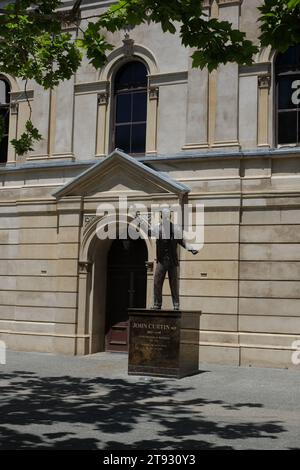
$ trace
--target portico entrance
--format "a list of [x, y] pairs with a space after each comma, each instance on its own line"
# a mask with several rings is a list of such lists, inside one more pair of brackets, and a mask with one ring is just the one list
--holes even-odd
[[148, 256], [146, 244], [142, 239], [134, 240], [115, 240], [112, 244], [108, 254], [107, 265], [107, 283], [106, 306], [105, 337], [105, 348], [107, 351], [124, 352], [128, 351], [128, 316], [127, 309], [137, 307], [146, 308], [146, 296], [147, 278], [146, 263]]
[[[142, 163], [138, 160], [116, 149], [116, 150], [54, 193], [58, 201], [60, 222], [73, 211], [72, 216], [82, 224], [79, 228], [80, 234], [80, 246], [78, 256], [78, 295], [77, 304], [75, 354], [91, 354], [106, 350], [113, 351], [126, 351], [128, 346], [127, 308], [142, 308], [151, 305], [153, 288], [153, 269], [155, 257], [155, 242], [145, 235], [145, 240], [115, 240], [99, 237], [99, 226], [104, 227], [117, 221], [121, 202], [123, 207], [125, 197], [130, 206], [136, 203], [139, 212], [150, 211], [152, 204], [181, 204], [187, 196], [189, 188]], [[132, 214], [126, 220], [121, 223], [125, 225], [132, 222]], [[62, 225], [62, 234], [66, 231]]]

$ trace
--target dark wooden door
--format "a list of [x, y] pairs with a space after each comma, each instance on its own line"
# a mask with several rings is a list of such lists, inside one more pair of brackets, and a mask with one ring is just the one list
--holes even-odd
[[106, 351], [124, 352], [128, 351], [128, 314], [127, 309], [131, 307], [139, 307], [144, 308], [146, 305], [146, 270], [147, 250], [144, 240], [116, 240], [113, 243], [108, 255], [107, 282], [106, 325]]

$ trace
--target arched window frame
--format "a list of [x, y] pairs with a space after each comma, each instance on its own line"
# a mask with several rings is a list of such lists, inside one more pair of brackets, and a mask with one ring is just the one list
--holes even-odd
[[130, 53], [127, 52], [125, 41], [123, 46], [116, 49], [108, 56], [107, 64], [102, 70], [99, 75], [99, 81], [97, 121], [97, 129], [96, 156], [103, 157], [109, 154], [112, 149], [112, 144], [111, 140], [113, 120], [113, 79], [117, 70], [124, 64], [129, 61], [140, 60], [146, 65], [149, 74], [148, 79], [147, 114], [146, 143], [146, 155], [157, 154], [157, 128], [158, 106], [159, 91], [157, 86], [149, 86], [152, 76], [156, 76], [159, 72], [156, 60], [151, 51], [145, 47], [132, 42]]
[[[20, 128], [26, 120], [27, 115], [25, 111], [25, 118], [22, 109], [20, 113], [20, 104], [23, 100], [25, 102], [23, 95], [18, 82], [12, 75], [6, 74], [0, 72], [1, 79], [6, 81], [10, 89], [9, 116], [8, 141], [7, 160], [2, 165], [13, 163], [14, 165], [16, 161], [16, 153], [14, 147], [10, 144], [11, 140], [17, 138], [20, 132]], [[23, 108], [27, 110], [28, 106], [26, 101], [26, 104]]]
[[[134, 155], [144, 154], [146, 151], [147, 116], [148, 101], [147, 96], [148, 87], [147, 78], [149, 72], [146, 64], [141, 59], [125, 60], [115, 69], [112, 78], [112, 110], [111, 114], [112, 118], [111, 123], [111, 139], [110, 137], [111, 145], [109, 151], [112, 151], [118, 147], [127, 153]], [[145, 69], [145, 84], [129, 84], [129, 87], [118, 89], [118, 85], [117, 81], [119, 73], [127, 67], [134, 64], [141, 64]], [[118, 100], [123, 96], [130, 97], [132, 112], [130, 119], [128, 116], [128, 122], [117, 122], [117, 113]], [[141, 94], [146, 96], [146, 100], [143, 118], [138, 119], [133, 117], [133, 105], [134, 97]], [[145, 135], [143, 136], [144, 144], [143, 149], [136, 150], [134, 147], [133, 134], [133, 129], [137, 126], [141, 126], [145, 126]], [[129, 148], [122, 148], [122, 145], [118, 143], [116, 135], [117, 134], [117, 130], [123, 128], [123, 126], [130, 127]]]

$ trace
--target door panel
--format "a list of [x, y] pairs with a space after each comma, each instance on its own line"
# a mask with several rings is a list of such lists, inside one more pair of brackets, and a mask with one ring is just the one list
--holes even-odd
[[131, 307], [139, 307], [144, 308], [146, 305], [146, 283], [147, 279], [145, 263], [147, 258], [147, 250], [145, 244], [142, 240], [130, 241], [130, 245], [126, 244], [122, 245], [122, 241], [116, 240], [113, 244], [108, 257], [107, 286], [106, 328], [105, 342], [107, 351], [124, 352], [128, 351], [128, 314], [127, 309]]

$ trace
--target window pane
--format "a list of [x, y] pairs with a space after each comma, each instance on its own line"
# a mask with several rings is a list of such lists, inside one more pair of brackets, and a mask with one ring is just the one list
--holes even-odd
[[146, 124], [136, 124], [132, 126], [132, 139], [131, 152], [134, 153], [144, 153], [145, 151], [146, 135]]
[[7, 159], [8, 143], [8, 137], [4, 137], [0, 143], [0, 163], [6, 163]]
[[295, 108], [299, 106], [300, 102], [300, 74], [290, 76], [280, 77], [278, 83], [278, 109], [282, 109]]
[[115, 132], [115, 147], [120, 149], [127, 153], [130, 152], [130, 142], [131, 126], [129, 125], [120, 125], [122, 126], [117, 126]]
[[128, 94], [120, 94], [116, 96], [116, 123], [131, 122], [131, 93], [126, 93]]
[[133, 71], [133, 83], [137, 84], [135, 85], [138, 86], [147, 86], [147, 70], [145, 66], [145, 65], [140, 62], [136, 62]]
[[298, 45], [296, 46], [291, 47], [284, 53], [280, 53], [277, 55], [276, 62], [276, 67], [281, 70], [286, 69], [295, 69], [300, 68], [300, 46]]
[[115, 86], [116, 90], [121, 89], [143, 87], [147, 87], [147, 70], [144, 64], [135, 60], [134, 62], [130, 62], [126, 64], [122, 67], [120, 69], [116, 75], [115, 82]]
[[278, 143], [281, 144], [297, 143], [297, 111], [292, 111], [290, 112], [284, 112], [278, 113]]
[[4, 120], [4, 133], [7, 134], [8, 134], [9, 126], [9, 108], [5, 107], [1, 107], [3, 108], [0, 108], [0, 115]]
[[5, 81], [1, 80], [0, 81], [0, 104], [5, 104], [7, 102], [6, 99], [6, 85]]
[[133, 116], [132, 118], [133, 122], [146, 121], [147, 115], [147, 92], [133, 93]]

